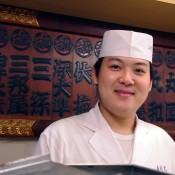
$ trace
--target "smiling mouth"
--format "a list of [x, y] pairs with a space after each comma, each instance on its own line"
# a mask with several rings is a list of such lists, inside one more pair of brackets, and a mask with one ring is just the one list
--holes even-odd
[[129, 91], [119, 90], [115, 90], [115, 94], [116, 93], [121, 96], [125, 96], [126, 97], [134, 95], [134, 93]]

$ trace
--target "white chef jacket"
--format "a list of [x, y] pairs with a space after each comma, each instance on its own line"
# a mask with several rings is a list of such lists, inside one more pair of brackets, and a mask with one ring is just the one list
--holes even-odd
[[[114, 137], [113, 133], [110, 127], [100, 112], [98, 104], [88, 112], [83, 114], [59, 120], [53, 123], [49, 126], [41, 133], [40, 138], [37, 144], [35, 154], [50, 154], [51, 160], [58, 163], [75, 165], [76, 164], [99, 164], [104, 165], [108, 164], [117, 165], [123, 165], [128, 163], [120, 146], [118, 142]], [[137, 122], [135, 131], [134, 135], [134, 139], [133, 154], [131, 164], [150, 168], [152, 169], [170, 173], [175, 175], [175, 143], [171, 137], [161, 128], [152, 124], [143, 121], [137, 118]]]

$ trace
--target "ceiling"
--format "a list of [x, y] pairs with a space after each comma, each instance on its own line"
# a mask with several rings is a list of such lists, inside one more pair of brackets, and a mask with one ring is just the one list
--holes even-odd
[[137, 27], [154, 30], [175, 33], [175, 0], [28, 0], [30, 1], [24, 0], [0, 0], [0, 5], [7, 5], [19, 7], [36, 10], [72, 16], [101, 21]]

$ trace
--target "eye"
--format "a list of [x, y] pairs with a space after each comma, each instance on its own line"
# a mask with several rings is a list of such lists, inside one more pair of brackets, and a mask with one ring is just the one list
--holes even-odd
[[114, 64], [109, 66], [112, 70], [120, 70], [122, 68], [118, 65]]
[[145, 72], [145, 70], [138, 68], [136, 70], [135, 68], [135, 73], [140, 74], [144, 74]]

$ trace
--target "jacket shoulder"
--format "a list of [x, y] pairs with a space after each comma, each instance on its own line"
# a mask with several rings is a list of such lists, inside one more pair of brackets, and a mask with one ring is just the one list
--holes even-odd
[[60, 119], [56, 121], [55, 121], [52, 123], [46, 128], [45, 129], [43, 132], [44, 133], [58, 133], [60, 131], [68, 132], [68, 130], [70, 134], [71, 130], [72, 130], [79, 127], [83, 125], [84, 118], [85, 118], [87, 114], [85, 113], [83, 114], [68, 117], [66, 118]]
[[174, 141], [171, 136], [170, 136], [166, 130], [157, 125], [147, 122], [143, 121], [139, 119], [139, 125], [143, 128], [147, 130], [147, 131], [150, 135], [155, 137], [156, 138], [164, 140], [166, 139], [170, 141], [170, 142], [174, 142]]

